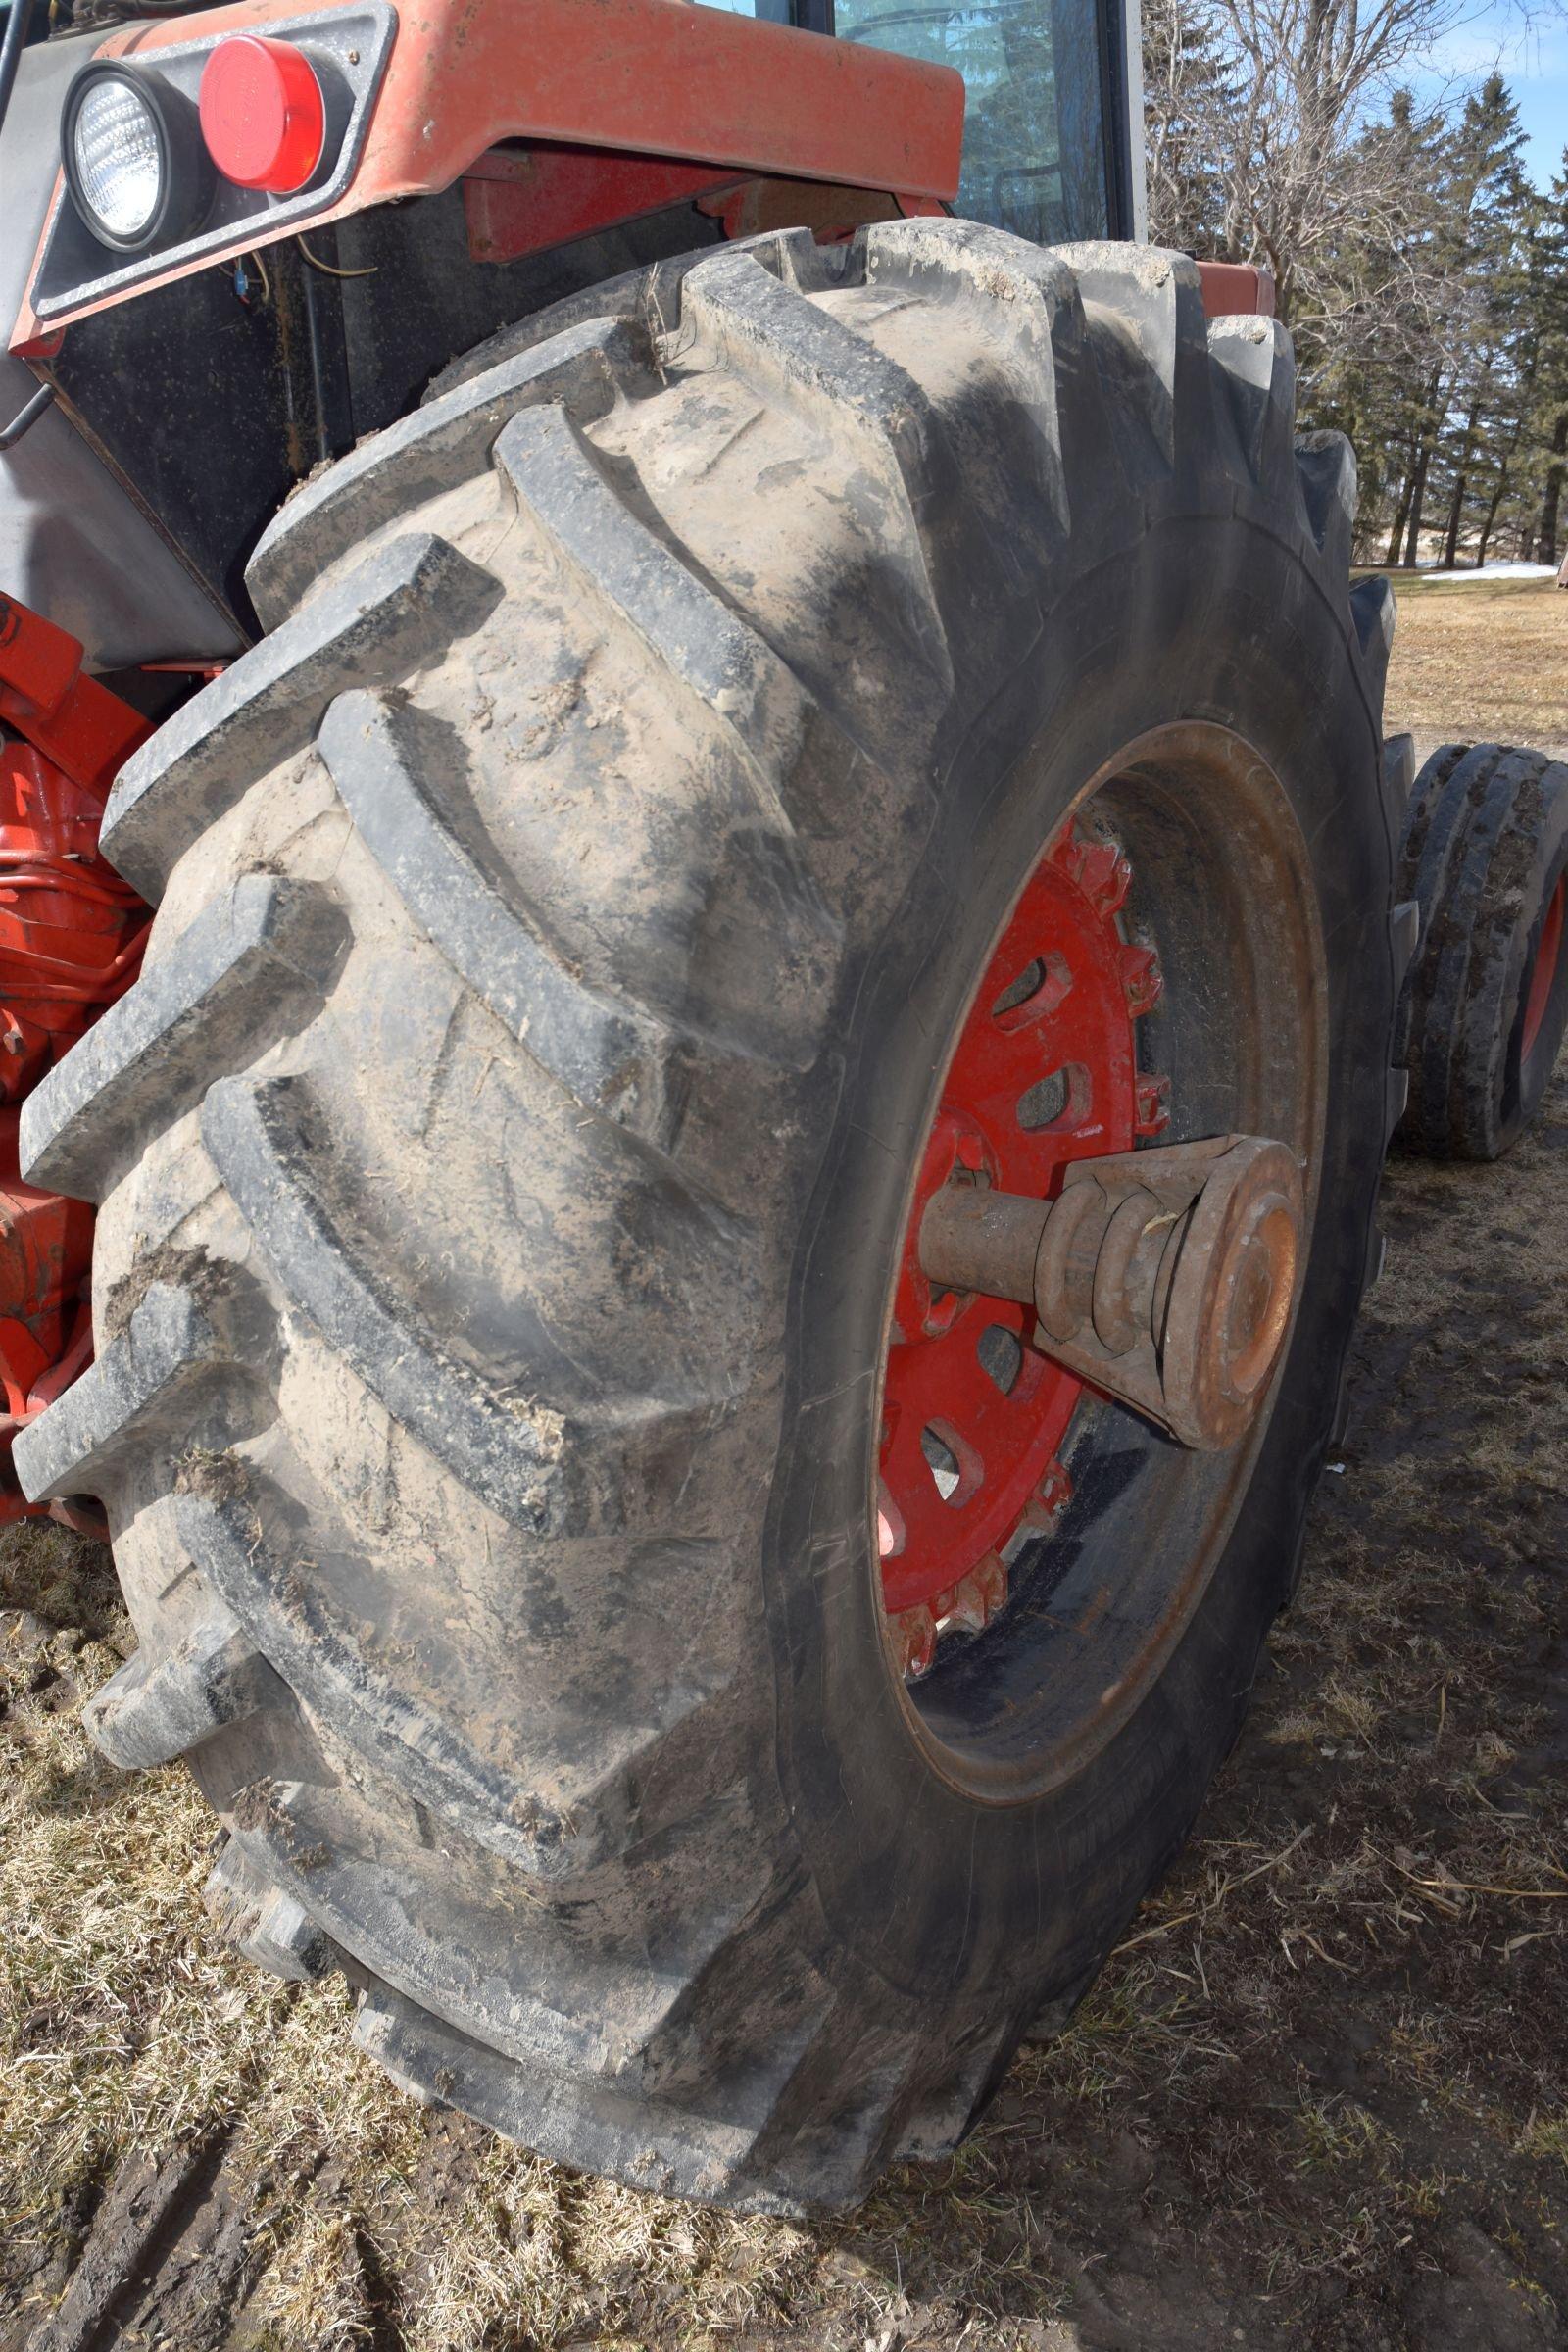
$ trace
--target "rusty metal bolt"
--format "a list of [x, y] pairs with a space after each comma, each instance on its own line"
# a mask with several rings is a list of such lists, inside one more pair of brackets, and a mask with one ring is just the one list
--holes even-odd
[[1282, 1144], [1242, 1138], [1216, 1162], [1185, 1224], [1173, 1272], [1160, 1348], [1162, 1380], [1168, 1392], [1182, 1398], [1195, 1445], [1230, 1446], [1243, 1434], [1278, 1354], [1294, 1303], [1299, 1256], [1302, 1202], [1299, 1173], [1293, 1155]]
[[1213, 1450], [1235, 1445], [1250, 1421], [1288, 1326], [1296, 1291], [1302, 1206], [1299, 1173], [1288, 1148], [1267, 1139], [1227, 1137], [1075, 1163], [1058, 1201], [1050, 1204], [962, 1180], [948, 1184], [929, 1202], [920, 1227], [920, 1260], [927, 1277], [956, 1293], [990, 1295], [1033, 1303], [1037, 1315], [1036, 1346], [1100, 1388], [1155, 1418], [1191, 1446]]

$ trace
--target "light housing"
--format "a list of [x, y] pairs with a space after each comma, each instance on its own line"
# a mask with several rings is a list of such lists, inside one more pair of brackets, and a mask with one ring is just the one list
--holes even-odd
[[319, 166], [325, 146], [326, 121], [321, 85], [310, 59], [297, 46], [255, 33], [220, 38], [208, 59], [201, 77], [199, 104], [201, 132], [210, 158], [222, 177], [239, 187], [290, 195], [306, 185]]
[[63, 113], [61, 137], [63, 170], [74, 207], [93, 238], [113, 250], [134, 253], [187, 234], [209, 208], [214, 180], [190, 100], [152, 72], [115, 62], [89, 64], [71, 86]]

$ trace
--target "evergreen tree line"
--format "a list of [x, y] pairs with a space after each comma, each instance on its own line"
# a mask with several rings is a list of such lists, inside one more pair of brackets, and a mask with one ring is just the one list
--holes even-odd
[[1365, 563], [1473, 564], [1508, 557], [1558, 563], [1568, 530], [1568, 160], [1545, 193], [1530, 182], [1516, 106], [1500, 73], [1449, 100], [1421, 106], [1401, 78], [1455, 19], [1443, 0], [1146, 0], [1145, 54], [1152, 237], [1202, 257], [1268, 267], [1297, 350], [1300, 424], [1344, 430], [1356, 450], [1359, 476], [1358, 558]]

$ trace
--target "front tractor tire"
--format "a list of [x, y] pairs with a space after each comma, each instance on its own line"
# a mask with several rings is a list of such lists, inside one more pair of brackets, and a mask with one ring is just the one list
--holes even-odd
[[[1271, 320], [1205, 320], [1193, 265], [1133, 247], [1036, 248], [964, 222], [910, 220], [824, 250], [799, 231], [655, 270], [620, 317], [514, 331], [289, 503], [249, 573], [270, 635], [135, 756], [110, 805], [105, 851], [160, 908], [142, 980], [30, 1100], [23, 1131], [30, 1179], [99, 1200], [95, 1366], [16, 1446], [30, 1493], [101, 1495], [141, 1649], [89, 1705], [93, 1737], [125, 1765], [185, 1756], [228, 1832], [211, 1899], [244, 1949], [288, 1977], [343, 1968], [362, 1995], [356, 2035], [400, 2081], [555, 2157], [662, 2191], [771, 2210], [842, 2208], [892, 2160], [953, 2147], [1029, 2029], [1064, 2015], [1190, 1828], [1291, 1581], [1371, 1256], [1398, 961], [1380, 711], [1392, 612], [1380, 584], [1348, 591], [1353, 469], [1341, 440], [1293, 441], [1292, 353]], [[1054, 1194], [1076, 1159], [1231, 1134], [1279, 1140], [1299, 1175], [1304, 1261], [1279, 1366], [1235, 1444], [1198, 1450], [1034, 1350], [1030, 1316], [920, 1286], [908, 1236], [947, 1136], [963, 1179]]]

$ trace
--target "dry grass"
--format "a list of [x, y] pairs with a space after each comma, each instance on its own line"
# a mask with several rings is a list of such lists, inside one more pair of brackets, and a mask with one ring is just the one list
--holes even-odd
[[[181, 1771], [122, 1778], [88, 1749], [75, 1709], [127, 1644], [102, 1553], [56, 1529], [24, 1528], [0, 1543], [0, 2350], [166, 2344], [172, 2352], [543, 2352], [567, 2347], [1009, 2352], [1245, 2344], [1252, 2352], [1462, 2352], [1560, 2344], [1568, 2331], [1568, 2062], [1560, 2027], [1568, 1991], [1564, 1555], [1568, 1555], [1568, 1088], [1560, 1085], [1542, 1124], [1503, 1169], [1445, 1170], [1395, 1160], [1385, 1190], [1392, 1263], [1357, 1342], [1362, 1426], [1317, 1501], [1302, 1599], [1277, 1632], [1250, 1725], [1189, 1847], [1057, 2043], [1023, 2054], [979, 2132], [950, 2165], [898, 2175], [849, 2223], [820, 2229], [702, 2214], [578, 2179], [407, 2101], [349, 2046], [342, 1988], [285, 1989], [226, 1950], [201, 1910], [213, 1825]], [[1505, 593], [1452, 588], [1411, 597], [1394, 703], [1407, 720], [1465, 627], [1464, 599]], [[81, 2327], [83, 2245], [121, 2262], [119, 2298]], [[1529, 589], [1492, 607], [1513, 643], [1537, 646]]]
[[1389, 730], [1407, 729], [1416, 734], [1421, 757], [1440, 741], [1498, 741], [1534, 745], [1561, 756], [1568, 754], [1568, 595], [1548, 579], [1458, 579], [1435, 584], [1428, 574], [1389, 573], [1399, 603], [1399, 623], [1388, 710]]
[[[806, 2230], [700, 2213], [567, 2176], [455, 2120], [428, 2118], [348, 2044], [351, 2003], [341, 1983], [303, 1990], [279, 1985], [227, 1949], [202, 1910], [215, 1824], [182, 1769], [125, 1778], [99, 1760], [79, 1729], [78, 1704], [132, 1646], [104, 1553], [61, 1529], [33, 1525], [6, 1534], [0, 1568], [0, 1715], [7, 1762], [0, 1797], [0, 2279], [20, 2320], [41, 2320], [67, 2280], [80, 2229], [121, 2167], [187, 2157], [194, 2174], [216, 2149], [224, 2180], [244, 2186], [257, 2278], [244, 2281], [257, 2347], [336, 2347], [367, 2342], [386, 2258], [407, 2278], [408, 2328], [394, 2339], [425, 2352], [465, 2352], [494, 2321], [524, 2326], [523, 2342], [564, 2343], [612, 2319], [617, 2329], [681, 2313], [682, 2341], [734, 2341], [735, 2331], [813, 2302], [822, 2252]], [[851, 2270], [831, 2281], [840, 2310], [873, 2326], [889, 2296], [874, 2278], [857, 2289]]]

